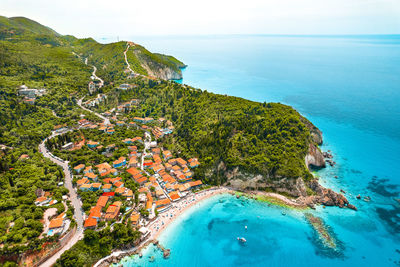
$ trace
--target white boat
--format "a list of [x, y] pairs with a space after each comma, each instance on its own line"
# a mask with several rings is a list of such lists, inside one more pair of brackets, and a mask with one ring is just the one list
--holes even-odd
[[248, 241], [243, 237], [237, 237], [237, 240], [242, 243], [244, 243]]

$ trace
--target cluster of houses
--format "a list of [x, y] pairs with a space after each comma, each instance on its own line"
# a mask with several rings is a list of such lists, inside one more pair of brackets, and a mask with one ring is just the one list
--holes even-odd
[[[108, 221], [121, 219], [121, 206], [125, 203], [111, 200], [116, 196], [122, 196], [127, 205], [124, 206], [133, 206], [134, 193], [131, 189], [126, 187], [122, 178], [117, 176], [123, 172], [129, 173], [131, 178], [139, 184], [138, 197], [139, 205], [133, 209], [129, 209], [129, 217], [132, 224], [138, 227], [145, 224], [144, 219], [140, 216], [139, 210], [144, 209], [148, 211], [150, 215], [150, 219], [155, 216], [155, 210], [162, 212], [170, 208], [171, 203], [185, 197], [189, 190], [194, 189], [202, 185], [201, 180], [193, 181], [192, 178], [193, 174], [192, 169], [197, 167], [199, 164], [198, 160], [194, 158], [187, 161], [181, 158], [173, 158], [171, 152], [167, 150], [162, 150], [158, 147], [151, 149], [151, 152], [146, 154], [141, 165], [138, 155], [137, 147], [133, 145], [129, 146], [130, 153], [125, 157], [121, 157], [111, 163], [105, 162], [97, 165], [93, 167], [80, 164], [73, 168], [76, 175], [80, 178], [75, 182], [80, 191], [100, 191], [101, 195], [98, 200], [96, 205], [91, 208], [84, 224], [85, 228], [90, 228], [95, 229], [100, 221]], [[122, 142], [129, 144], [142, 141], [141, 137], [127, 138]], [[150, 175], [147, 171], [151, 169], [154, 175]], [[98, 145], [95, 141], [92, 145]]]
[[46, 89], [30, 89], [25, 85], [21, 85], [18, 89], [18, 95], [24, 97], [23, 101], [28, 104], [32, 104], [31, 105], [35, 104], [35, 102], [36, 98], [42, 96], [46, 93]]

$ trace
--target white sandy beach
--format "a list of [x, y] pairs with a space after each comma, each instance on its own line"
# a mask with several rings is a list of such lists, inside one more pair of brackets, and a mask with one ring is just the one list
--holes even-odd
[[231, 192], [229, 189], [221, 187], [222, 188], [212, 188], [189, 196], [177, 202], [173, 203], [171, 208], [164, 212], [159, 214], [158, 219], [154, 222], [148, 227], [151, 232], [150, 239], [157, 239], [162, 232], [166, 229], [168, 225], [176, 219], [183, 213], [188, 209], [193, 206], [204, 200], [216, 195]]

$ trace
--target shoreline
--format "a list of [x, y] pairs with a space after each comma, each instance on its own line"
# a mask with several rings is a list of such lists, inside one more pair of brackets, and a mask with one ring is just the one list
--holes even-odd
[[147, 226], [146, 226], [151, 232], [148, 238], [136, 247], [133, 247], [127, 250], [116, 251], [104, 258], [99, 260], [94, 266], [96, 267], [119, 263], [123, 259], [138, 254], [150, 244], [160, 243], [158, 239], [165, 230], [182, 215], [191, 208], [212, 197], [223, 194], [229, 194], [233, 196], [245, 197], [251, 199], [262, 202], [266, 202], [279, 207], [283, 207], [301, 210], [305, 210], [309, 208], [308, 206], [297, 202], [277, 193], [252, 191], [250, 192], [241, 192], [225, 187], [214, 187], [188, 196], [172, 204], [172, 208], [162, 213], [160, 213], [158, 218]]
[[217, 188], [211, 188], [197, 193], [189, 196], [185, 199], [173, 204], [172, 208], [160, 214], [158, 219], [151, 224], [148, 228], [151, 232], [150, 239], [157, 239], [167, 227], [189, 209], [194, 206], [202, 202], [207, 199], [217, 195], [231, 193], [234, 191], [224, 187], [219, 187]]

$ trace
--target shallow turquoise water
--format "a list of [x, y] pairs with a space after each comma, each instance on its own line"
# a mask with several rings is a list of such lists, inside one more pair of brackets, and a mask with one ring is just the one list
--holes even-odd
[[[171, 259], [165, 260], [158, 255], [155, 263], [149, 263], [147, 256], [154, 254], [151, 247], [143, 259], [123, 264], [127, 266], [139, 265], [164, 266], [312, 266], [320, 264], [327, 266], [396, 266], [395, 261], [400, 261], [400, 217], [400, 205], [394, 200], [400, 196], [400, 36], [307, 37], [251, 36], [208, 36], [210, 37], [127, 38], [143, 45], [152, 51], [171, 54], [188, 64], [182, 82], [217, 93], [233, 95], [257, 101], [278, 102], [292, 105], [324, 132], [324, 143], [321, 149], [333, 151], [337, 166], [319, 171], [322, 183], [338, 191], [344, 189], [349, 200], [359, 208], [358, 212], [336, 208], [317, 209], [315, 215], [322, 217], [343, 246], [341, 253], [326, 252], [318, 244], [302, 213], [288, 212], [287, 216], [282, 216], [279, 208], [269, 207], [265, 204], [225, 197], [221, 204], [218, 199], [207, 201], [200, 210], [194, 211], [168, 229], [161, 237], [163, 244], [172, 250]], [[371, 196], [372, 201], [368, 203], [354, 198], [358, 194]], [[248, 241], [245, 246], [240, 246], [234, 238], [243, 235]], [[244, 224], [249, 226], [244, 232]]]

